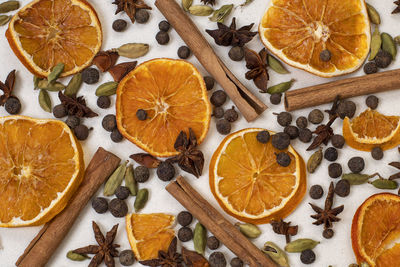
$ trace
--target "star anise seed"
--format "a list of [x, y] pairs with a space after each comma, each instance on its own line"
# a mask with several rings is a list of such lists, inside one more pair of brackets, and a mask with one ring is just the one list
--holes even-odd
[[4, 92], [3, 93], [0, 97], [0, 106], [3, 106], [6, 102], [12, 95], [13, 89], [14, 89], [15, 79], [15, 74], [16, 70], [12, 70], [8, 75], [4, 83], [0, 81], [0, 90]]
[[263, 92], [267, 92], [267, 86], [269, 78], [267, 67], [268, 66], [267, 59], [268, 54], [265, 48], [258, 53], [250, 49], [245, 48], [245, 55], [246, 67], [250, 70], [245, 74], [245, 78], [249, 80], [253, 80], [254, 84]]
[[74, 115], [81, 118], [82, 117], [89, 117], [87, 118], [98, 116], [98, 114], [94, 112], [88, 107], [86, 106], [86, 102], [83, 97], [83, 96], [78, 97], [74, 96], [68, 96], [64, 95], [61, 91], [58, 94], [59, 100], [60, 98], [61, 103], [66, 109], [68, 113], [68, 115]]
[[171, 242], [167, 251], [162, 251], [161, 249], [158, 253], [158, 258], [150, 260], [143, 261], [139, 261], [142, 265], [154, 267], [158, 266], [167, 267], [183, 267], [183, 259], [181, 254], [177, 252], [177, 239], [175, 236], [174, 238]]
[[138, 9], [147, 9], [151, 10], [152, 8], [146, 4], [143, 0], [116, 0], [112, 3], [116, 5], [117, 5], [117, 9], [115, 13], [116, 14], [117, 14], [122, 11], [126, 11], [125, 12], [129, 17], [130, 18], [132, 23], [136, 22], [135, 21], [135, 15]]

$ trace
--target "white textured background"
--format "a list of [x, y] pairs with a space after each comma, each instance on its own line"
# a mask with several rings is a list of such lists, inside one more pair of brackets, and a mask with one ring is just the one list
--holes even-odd
[[[323, 239], [321, 234], [324, 227], [313, 225], [310, 216], [313, 212], [307, 203], [311, 200], [307, 195], [297, 209], [286, 220], [299, 225], [299, 232], [295, 238], [312, 238], [322, 242], [314, 249], [317, 258], [314, 264], [309, 266], [326, 267], [330, 265], [337, 267], [345, 267], [355, 261], [351, 246], [350, 231], [352, 217], [358, 206], [369, 196], [380, 191], [369, 185], [353, 186], [350, 196], [344, 199], [336, 197], [334, 206], [345, 204], [345, 209], [339, 216], [343, 219], [334, 225], [335, 235], [331, 240]], [[177, 58], [177, 48], [184, 44], [174, 30], [170, 31], [171, 42], [165, 46], [158, 45], [155, 40], [155, 35], [158, 31], [157, 25], [163, 18], [151, 0], [145, 0], [153, 7], [149, 22], [145, 24], [128, 24], [127, 31], [120, 33], [114, 32], [111, 27], [112, 21], [118, 18], [128, 19], [124, 12], [114, 16], [115, 7], [110, 0], [89, 0], [97, 11], [103, 27], [104, 38], [103, 49], [113, 48], [128, 42], [142, 42], [151, 44], [150, 52], [144, 57], [139, 59], [139, 63], [153, 58], [162, 57]], [[69, 250], [95, 243], [90, 221], [95, 220], [104, 232], [109, 230], [114, 224], [119, 223], [119, 230], [115, 241], [121, 245], [121, 250], [130, 248], [126, 235], [124, 219], [114, 218], [109, 212], [103, 215], [95, 213], [89, 204], [83, 210], [73, 227], [52, 258], [48, 265], [60, 267], [73, 266], [86, 266], [88, 262], [71, 262], [65, 256]], [[104, 111], [97, 107], [94, 92], [98, 85], [111, 79], [110, 74], [103, 74], [98, 84], [81, 86], [80, 94], [85, 96], [89, 106], [100, 116], [84, 120], [84, 124], [94, 128], [87, 140], [82, 142], [85, 153], [85, 162], [89, 162], [93, 154], [100, 145], [119, 156], [123, 160], [128, 159], [129, 155], [140, 151], [136, 146], [126, 141], [116, 144], [111, 141], [108, 133], [101, 126], [101, 120], [106, 114], [114, 113], [114, 107]], [[3, 26], [0, 30], [0, 80], [4, 81], [8, 73], [13, 69], [17, 70], [15, 93], [22, 102], [22, 115], [51, 119], [52, 115], [41, 110], [37, 101], [38, 91], [33, 91], [32, 76], [15, 57], [4, 36], [7, 27]], [[253, 123], [247, 123], [242, 116], [233, 126], [233, 131], [249, 127], [263, 127], [276, 131], [282, 130], [272, 113], [283, 111], [283, 105], [275, 106], [269, 104], [269, 95], [258, 94], [253, 84], [243, 78], [246, 71], [245, 62], [232, 62], [228, 57], [229, 48], [216, 46], [210, 37], [206, 36], [219, 55], [242, 82], [271, 107]], [[0, 266], [12, 266], [41, 227], [26, 227], [14, 229], [0, 229]], [[165, 183], [160, 181], [152, 170], [152, 177], [147, 183], [139, 185], [150, 189], [150, 196], [148, 204], [142, 211], [143, 213], [162, 212], [176, 214], [184, 208], [164, 190]], [[223, 138], [216, 130], [213, 118], [209, 133], [201, 147], [205, 154], [205, 166], [203, 174], [198, 180], [192, 176], [184, 174], [191, 182], [193, 186], [221, 211], [210, 192], [208, 182], [208, 165], [212, 154]], [[397, 149], [386, 151], [383, 159], [377, 162], [372, 159], [369, 153], [356, 151], [347, 146], [339, 152], [338, 162], [342, 164], [344, 172], [349, 172], [346, 162], [351, 156], [360, 155], [366, 159], [365, 173], [372, 173], [378, 171], [384, 176], [388, 176], [396, 170], [386, 165], [393, 160], [399, 160]], [[269, 0], [255, 0], [252, 4], [244, 8], [237, 7], [225, 22], [229, 24], [232, 17], [236, 15], [238, 27], [254, 22], [254, 31]], [[320, 78], [299, 70], [289, 67], [291, 74], [283, 75], [270, 71], [270, 85], [296, 78], [296, 82], [292, 90], [333, 80]], [[380, 26], [381, 32], [387, 32], [395, 36], [400, 34], [398, 27], [400, 20], [400, 15], [390, 15], [394, 5], [390, 0], [369, 0], [381, 14], [382, 22]], [[400, 107], [398, 101], [400, 91], [377, 94], [380, 100], [378, 111], [387, 114], [400, 115]], [[308, 176], [308, 188], [314, 184], [321, 184], [326, 192], [329, 184], [332, 180], [327, 173], [328, 162], [324, 161], [315, 173]], [[270, 225], [261, 226], [263, 234], [253, 242], [260, 247], [267, 241], [273, 241], [282, 247], [286, 244], [284, 236], [274, 234]], [[209, 21], [207, 17], [192, 17], [201, 30], [217, 28], [215, 23]], [[292, 143], [306, 161], [311, 153], [304, 151], [309, 146], [297, 140]], [[357, 103], [357, 115], [365, 109], [365, 96], [351, 99]], [[298, 254], [290, 254], [290, 266], [302, 266]], [[247, 46], [256, 50], [262, 49], [258, 36]], [[217, 0], [216, 8], [225, 3], [241, 4], [242, 0], [223, 1]], [[301, 115], [307, 116], [310, 109], [293, 112], [294, 120]], [[203, 74], [207, 74], [194, 57], [188, 59], [197, 66]], [[228, 262], [234, 255], [222, 246], [220, 251], [224, 251]], [[335, 133], [341, 133], [341, 121], [337, 120], [334, 125]], [[322, 199], [311, 201], [319, 206], [323, 205], [326, 193]], [[132, 212], [134, 198], [130, 197], [128, 201], [129, 211]], [[59, 103], [56, 93], [51, 93], [53, 104]], [[399, 68], [398, 61], [391, 64], [389, 69]], [[363, 75], [362, 69], [348, 76]], [[8, 114], [0, 108], [0, 117]], [[29, 0], [21, 0], [22, 5], [28, 4]], [[187, 242], [185, 246], [192, 248], [192, 242]], [[326, 109], [331, 105], [323, 105], [319, 109]], [[226, 103], [224, 107], [229, 108], [232, 103]], [[119, 62], [129, 61], [121, 57]], [[117, 258], [115, 266], [120, 266]], [[226, 216], [234, 223], [233, 218]], [[194, 0], [196, 5], [200, 0]], [[141, 266], [137, 263], [133, 266]]]

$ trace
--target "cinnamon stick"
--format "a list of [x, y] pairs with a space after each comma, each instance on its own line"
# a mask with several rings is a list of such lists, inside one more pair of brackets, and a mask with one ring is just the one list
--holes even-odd
[[172, 195], [189, 211], [211, 232], [229, 249], [240, 258], [252, 267], [276, 267], [276, 265], [259, 249], [244, 236], [240, 232], [240, 231], [229, 222], [198, 193], [194, 188], [190, 186], [182, 176], [178, 177], [176, 182], [170, 183], [166, 188], [168, 192]]
[[285, 95], [285, 107], [287, 111], [291, 111], [319, 105], [326, 103], [332, 102], [338, 94], [342, 98], [348, 98], [363, 95], [365, 95], [382, 92], [391, 90], [400, 89], [400, 69], [388, 71], [362, 76], [344, 79], [322, 84], [291, 91], [288, 91]]
[[98, 189], [103, 182], [108, 178], [117, 167], [121, 159], [100, 147], [94, 155], [85, 172], [84, 178], [79, 188], [62, 212], [61, 212], [49, 222], [45, 224], [39, 233], [31, 242], [16, 262], [16, 266], [23, 267], [37, 267], [44, 266], [67, 234], [81, 211], [86, 205], [90, 199]]

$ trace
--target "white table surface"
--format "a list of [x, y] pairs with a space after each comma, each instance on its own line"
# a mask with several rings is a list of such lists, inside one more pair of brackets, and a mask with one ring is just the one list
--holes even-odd
[[[320, 200], [311, 200], [307, 194], [299, 206], [286, 220], [299, 225], [299, 232], [295, 238], [312, 238], [322, 242], [314, 250], [316, 254], [316, 262], [310, 266], [326, 267], [330, 265], [337, 267], [345, 267], [356, 261], [351, 247], [350, 230], [353, 215], [358, 206], [369, 196], [380, 191], [369, 185], [353, 186], [350, 195], [344, 199], [336, 196], [334, 206], [345, 204], [345, 209], [339, 216], [342, 220], [334, 225], [335, 236], [328, 241], [321, 236], [323, 227], [313, 225], [310, 216], [313, 212], [307, 202], [322, 206], [326, 195]], [[177, 58], [177, 48], [184, 43], [174, 30], [170, 31], [171, 42], [165, 46], [158, 45], [154, 39], [158, 29], [157, 24], [164, 18], [151, 0], [145, 1], [153, 7], [149, 22], [145, 24], [128, 24], [127, 30], [122, 33], [114, 32], [111, 27], [113, 20], [120, 18], [129, 21], [125, 13], [114, 15], [116, 6], [111, 4], [113, 0], [89, 0], [97, 11], [102, 24], [104, 36], [103, 49], [114, 48], [128, 42], [142, 42], [150, 44], [150, 52], [144, 57], [139, 59], [139, 63], [153, 58], [164, 57]], [[109, 212], [103, 215], [95, 213], [89, 203], [83, 210], [71, 230], [57, 250], [47, 266], [65, 267], [70, 266], [87, 266], [88, 262], [74, 262], [67, 259], [65, 255], [69, 250], [95, 243], [91, 225], [92, 220], [96, 221], [104, 232], [108, 231], [114, 224], [119, 223], [119, 230], [115, 241], [121, 245], [121, 250], [130, 248], [125, 230], [125, 222], [123, 218], [114, 218]], [[94, 92], [99, 84], [111, 80], [109, 73], [101, 75], [100, 81], [94, 85], [83, 85], [79, 93], [84, 96], [88, 104], [100, 116], [90, 119], [85, 119], [84, 124], [94, 128], [87, 140], [82, 142], [86, 165], [98, 147], [101, 146], [117, 155], [123, 160], [133, 153], [142, 152], [139, 148], [125, 140], [117, 145], [111, 141], [108, 134], [101, 126], [101, 120], [106, 114], [115, 113], [113, 106], [105, 111], [97, 107]], [[40, 108], [37, 100], [39, 91], [33, 91], [32, 76], [19, 61], [9, 47], [5, 36], [6, 26], [0, 28], [0, 80], [4, 81], [8, 73], [13, 69], [17, 70], [15, 93], [22, 102], [22, 115], [43, 118], [52, 118], [51, 114], [45, 112]], [[247, 123], [242, 116], [233, 126], [233, 132], [248, 127], [263, 127], [276, 131], [282, 130], [272, 112], [284, 111], [283, 104], [275, 106], [269, 104], [269, 94], [259, 94], [252, 82], [245, 80], [244, 75], [246, 71], [245, 62], [233, 62], [228, 57], [229, 48], [216, 46], [212, 38], [206, 36], [219, 55], [238, 78], [270, 107], [255, 122]], [[0, 266], [5, 267], [12, 266], [41, 227], [10, 228], [0, 228]], [[163, 212], [176, 214], [184, 208], [164, 190], [166, 183], [162, 182], [156, 177], [155, 172], [151, 170], [151, 180], [139, 186], [150, 188], [150, 199], [142, 213]], [[222, 212], [210, 191], [208, 183], [208, 165], [213, 152], [224, 137], [216, 131], [214, 118], [212, 120], [210, 130], [201, 148], [205, 155], [205, 164], [203, 175], [198, 179], [181, 171], [200, 193]], [[351, 157], [357, 155], [364, 157], [366, 161], [365, 173], [373, 173], [379, 171], [385, 177], [396, 171], [387, 165], [390, 161], [400, 159], [397, 149], [386, 151], [383, 159], [378, 162], [373, 160], [369, 153], [356, 151], [346, 146], [339, 153], [338, 163], [342, 163], [344, 172], [349, 172], [346, 162]], [[254, 31], [269, 0], [255, 0], [252, 4], [244, 8], [237, 7], [225, 23], [229, 24], [233, 16], [237, 17], [237, 23], [239, 27], [255, 22]], [[303, 71], [288, 67], [292, 74], [282, 75], [270, 71], [270, 85], [294, 78], [297, 80], [292, 90], [345, 77], [328, 79], [317, 77]], [[400, 15], [390, 15], [394, 5], [391, 1], [368, 0], [381, 13], [382, 23], [379, 29], [395, 36], [400, 34], [398, 27], [400, 20]], [[378, 94], [380, 101], [378, 111], [390, 115], [400, 115], [399, 91]], [[327, 173], [327, 160], [323, 163], [314, 174], [307, 176], [308, 188], [314, 184], [321, 184], [326, 192], [331, 181]], [[284, 236], [274, 234], [269, 224], [261, 226], [263, 234], [253, 242], [260, 247], [267, 241], [272, 241], [282, 247], [286, 244]], [[202, 32], [206, 29], [216, 29], [216, 24], [209, 21], [207, 17], [192, 17]], [[308, 145], [297, 140], [291, 143], [306, 161], [311, 153], [305, 151]], [[351, 99], [357, 103], [357, 114], [366, 109], [364, 96]], [[298, 254], [289, 254], [290, 266], [303, 266]], [[258, 51], [263, 47], [257, 35], [247, 46]], [[293, 112], [294, 118], [308, 114], [311, 108]], [[217, 0], [216, 8], [225, 3], [240, 4], [242, 0], [223, 1]], [[192, 55], [188, 60], [195, 64], [203, 74], [207, 74]], [[334, 133], [341, 133], [341, 119], [334, 123]], [[225, 248], [221, 247], [229, 262], [234, 255]], [[134, 198], [130, 197], [128, 201], [129, 211], [132, 212]], [[400, 64], [398, 60], [390, 65], [389, 69], [399, 68]], [[50, 95], [54, 103], [60, 103], [55, 92]], [[363, 75], [364, 71], [360, 70], [346, 77]], [[0, 107], [0, 117], [8, 114]], [[185, 247], [192, 248], [192, 242], [186, 242]], [[29, 0], [20, 0], [22, 5], [28, 4]], [[319, 109], [326, 109], [331, 105], [322, 105]], [[232, 103], [226, 103], [224, 107], [229, 108]], [[120, 58], [119, 63], [130, 59]], [[102, 195], [102, 190], [98, 190], [97, 195]], [[115, 266], [120, 266], [117, 257]], [[225, 214], [234, 223], [234, 219]], [[113, 96], [112, 105], [116, 102]], [[134, 266], [142, 266], [136, 262]], [[195, 5], [201, 1], [195, 0]]]

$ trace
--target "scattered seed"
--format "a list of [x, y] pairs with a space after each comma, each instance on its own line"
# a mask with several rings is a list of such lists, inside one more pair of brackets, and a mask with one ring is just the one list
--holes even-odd
[[382, 47], [383, 51], [385, 51], [391, 54], [394, 60], [397, 54], [397, 47], [391, 35], [387, 33], [383, 33], [381, 34], [382, 42]]
[[213, 110], [213, 115], [214, 117], [219, 119], [220, 118], [224, 117], [225, 112], [223, 108], [221, 107], [214, 107]]
[[224, 116], [225, 119], [229, 122], [235, 122], [238, 118], [239, 115], [238, 114], [233, 105], [232, 108], [225, 111]]
[[300, 257], [302, 263], [307, 264], [311, 264], [315, 261], [316, 257], [314, 252], [310, 249], [309, 249], [302, 251]]
[[127, 199], [129, 197], [130, 193], [130, 191], [128, 187], [124, 186], [119, 186], [116, 191], [115, 194], [118, 199], [123, 200]]
[[122, 141], [123, 140], [123, 136], [122, 135], [118, 129], [119, 128], [116, 128], [111, 132], [110, 137], [113, 142], [118, 143]]
[[135, 256], [131, 249], [127, 249], [129, 250], [124, 250], [119, 253], [119, 260], [121, 264], [121, 265], [126, 266], [130, 266], [134, 264], [135, 260]]
[[189, 9], [189, 13], [196, 16], [208, 16], [212, 14], [214, 10], [210, 6], [202, 5], [192, 5]]
[[218, 9], [214, 11], [212, 16], [208, 18], [211, 20], [210, 21], [216, 22], [223, 23], [225, 18], [230, 14], [234, 6], [233, 4], [228, 4], [230, 5], [224, 5], [222, 6]]
[[231, 131], [231, 124], [225, 119], [221, 119], [217, 121], [216, 126], [217, 130], [220, 134], [225, 135], [229, 134]]
[[82, 254], [74, 253], [73, 251], [69, 251], [66, 256], [69, 259], [73, 261], [83, 261], [87, 259], [89, 259], [91, 258], [84, 254]]
[[209, 257], [209, 261], [210, 267], [225, 267], [227, 263], [225, 257], [223, 253], [219, 252], [213, 252]]
[[215, 250], [219, 248], [220, 244], [219, 240], [214, 236], [211, 236], [207, 238], [207, 243], [206, 243], [208, 248], [212, 250]]
[[392, 55], [389, 52], [382, 50], [381, 51], [380, 50], [376, 56], [375, 61], [377, 67], [381, 68], [385, 68], [389, 66], [393, 59]]
[[310, 173], [314, 173], [315, 171], [321, 163], [323, 156], [322, 149], [321, 147], [311, 155], [307, 162], [307, 171]]
[[234, 259], [233, 257], [231, 261], [230, 262], [230, 266], [233, 267], [243, 267], [244, 263], [243, 262], [240, 258], [236, 257]]
[[106, 109], [110, 107], [111, 103], [111, 101], [109, 97], [107, 96], [101, 96], [99, 97], [98, 97], [97, 101], [97, 105], [99, 108]]
[[267, 59], [268, 60], [268, 64], [271, 68], [271, 69], [280, 74], [286, 74], [290, 73], [283, 65], [281, 62], [271, 55], [269, 53]]
[[292, 121], [292, 115], [288, 112], [283, 112], [276, 114], [275, 112], [274, 115], [277, 115], [277, 120], [278, 124], [284, 127], [290, 125], [290, 124]]
[[126, 215], [128, 212], [128, 207], [126, 203], [124, 201], [117, 198], [115, 198], [111, 200], [109, 204], [109, 209], [111, 213], [114, 217], [119, 218], [126, 216]]
[[181, 48], [180, 46], [177, 52], [179, 58], [184, 59], [188, 59], [191, 54], [191, 49], [190, 51], [189, 47], [185, 46], [181, 46]]
[[322, 234], [324, 238], [329, 239], [331, 239], [334, 235], [334, 231], [331, 229], [324, 229], [323, 234]]
[[82, 81], [87, 84], [94, 84], [98, 82], [100, 77], [99, 72], [97, 69], [93, 68], [89, 67], [91, 68], [87, 68], [82, 71]]
[[268, 142], [270, 138], [270, 133], [267, 131], [262, 131], [258, 132], [256, 137], [257, 141], [264, 144], [268, 143]]
[[138, 191], [138, 186], [137, 182], [134, 177], [133, 167], [130, 163], [127, 167], [125, 174], [125, 186], [129, 189], [130, 193], [132, 196], [136, 196]]
[[190, 7], [191, 5], [192, 7], [193, 0], [182, 0], [182, 7], [184, 10], [184, 11], [188, 12]]
[[364, 65], [363, 69], [365, 73], [365, 74], [369, 75], [367, 74], [373, 74], [378, 72], [378, 68], [375, 62], [369, 62]]
[[103, 195], [106, 196], [110, 196], [114, 194], [119, 186], [120, 186], [124, 178], [124, 176], [126, 172], [127, 165], [127, 161], [122, 164], [120, 164], [116, 170], [110, 176], [105, 184], [103, 191]]
[[214, 78], [213, 78], [210, 76], [205, 76], [204, 79], [206, 86], [207, 90], [209, 91], [213, 89], [214, 87], [215, 82]]
[[371, 184], [376, 188], [380, 189], [384, 189], [391, 190], [396, 189], [398, 188], [398, 184], [397, 182], [393, 180], [381, 179], [377, 179], [371, 182], [367, 182]]
[[290, 144], [290, 138], [288, 134], [282, 132], [272, 135], [271, 140], [272, 146], [279, 150], [283, 150], [287, 148]]
[[327, 49], [321, 51], [319, 56], [321, 61], [325, 62], [329, 62], [331, 59], [331, 52]]
[[87, 139], [89, 134], [89, 130], [87, 126], [83, 125], [79, 125], [74, 128], [74, 133], [77, 139], [81, 141], [83, 141]]
[[299, 135], [299, 129], [295, 126], [291, 125], [284, 127], [284, 132], [289, 135], [290, 139], [296, 139]]
[[144, 189], [140, 189], [137, 194], [134, 204], [135, 213], [136, 212], [137, 212], [144, 208], [148, 200], [149, 195], [149, 191], [145, 188]]
[[314, 124], [319, 124], [323, 121], [324, 117], [324, 115], [322, 111], [318, 109], [314, 109], [309, 113], [308, 117], [308, 121], [309, 121]]
[[328, 173], [331, 178], [337, 178], [341, 176], [342, 174], [342, 168], [340, 164], [338, 163], [331, 163], [328, 167]]
[[120, 56], [126, 57], [131, 59], [135, 59], [143, 56], [147, 54], [149, 50], [149, 45], [144, 43], [128, 43], [126, 44], [125, 44], [116, 49], [116, 50]]
[[222, 90], [218, 90], [214, 92], [213, 93], [210, 98], [210, 103], [217, 107], [221, 106], [226, 102], [227, 98], [227, 94]]
[[92, 207], [97, 213], [102, 214], [106, 212], [107, 212], [108, 208], [108, 203], [106, 198], [101, 197], [97, 197], [93, 199], [92, 203]]
[[311, 239], [305, 238], [301, 238], [303, 239], [299, 239], [292, 241], [285, 246], [285, 251], [289, 252], [290, 253], [296, 253], [301, 252], [308, 249], [312, 249], [316, 247], [320, 242], [315, 241]]
[[149, 177], [150, 177], [150, 173], [148, 168], [144, 166], [139, 166], [135, 168], [134, 172], [134, 176], [135, 180], [139, 183], [143, 183], [147, 181], [148, 181]]
[[117, 127], [116, 116], [112, 114], [109, 114], [105, 116], [102, 121], [102, 127], [107, 131], [111, 132]]
[[20, 6], [19, 1], [7, 1], [0, 4], [0, 13], [7, 13], [11, 11], [17, 10]]
[[238, 46], [234, 46], [229, 50], [228, 55], [229, 56], [231, 60], [236, 61], [241, 61], [244, 57], [244, 51], [243, 47]]
[[281, 153], [276, 153], [276, 157], [277, 163], [281, 166], [285, 167], [289, 166], [291, 162], [291, 158], [290, 157], [287, 153], [283, 152], [279, 152]]
[[65, 105], [60, 104], [58, 105], [56, 105], [53, 109], [53, 114], [55, 118], [62, 118], [66, 116], [67, 116], [67, 111], [65, 107], [63, 106]]
[[57, 79], [63, 71], [65, 65], [63, 63], [59, 63], [53, 67], [51, 72], [50, 73], [47, 78], [48, 83], [51, 83]]
[[280, 93], [274, 93], [270, 95], [270, 100], [271, 104], [276, 105], [280, 104], [282, 96], [282, 94]]
[[170, 38], [168, 33], [164, 31], [159, 31], [156, 35], [156, 41], [161, 45], [165, 45], [169, 42]]
[[38, 99], [40, 107], [45, 111], [47, 112], [51, 112], [52, 108], [52, 105], [51, 100], [47, 91], [42, 89], [41, 89], [39, 93]]
[[[127, 22], [125, 20], [121, 19], [119, 19], [115, 20], [112, 24], [112, 27], [114, 31], [119, 32], [121, 32], [125, 30], [127, 26]], [[138, 13], [140, 10], [137, 13], [136, 11], [135, 17], [136, 17]], [[142, 8], [141, 10], [143, 10]], [[137, 22], [137, 19], [136, 20]]]
[[342, 179], [348, 180], [351, 186], [352, 185], [358, 185], [366, 183], [369, 179], [373, 177], [374, 175], [372, 176], [364, 174], [352, 173], [348, 173], [350, 174], [344, 174], [342, 175]]
[[143, 121], [147, 119], [147, 113], [146, 111], [142, 109], [138, 109], [136, 113], [137, 118], [141, 121]]
[[248, 238], [253, 239], [259, 237], [261, 234], [262, 233], [258, 226], [255, 225], [250, 223], [236, 223], [235, 226], [237, 226], [242, 234], [246, 236]]
[[183, 211], [178, 214], [177, 219], [178, 223], [183, 226], [187, 226], [192, 222], [193, 218], [192, 214], [190, 212], [186, 211]]
[[76, 95], [80, 88], [82, 84], [82, 74], [80, 73], [76, 73], [71, 79], [65, 89], [64, 94], [71, 97]]
[[303, 128], [301, 129], [307, 128], [308, 124], [308, 121], [306, 117], [302, 116], [296, 119], [296, 124], [298, 128]]
[[345, 142], [345, 140], [343, 136], [338, 134], [336, 134], [332, 136], [331, 140], [332, 146], [338, 149], [340, 149], [344, 146]]
[[20, 112], [21, 108], [21, 104], [18, 98], [14, 96], [8, 98], [5, 104], [5, 109], [8, 113], [12, 115], [17, 114]]
[[295, 81], [295, 79], [291, 79], [290, 81], [280, 83], [270, 87], [267, 89], [267, 93], [271, 94], [278, 93], [283, 93], [290, 89]]
[[156, 172], [159, 179], [163, 181], [169, 181], [173, 179], [175, 175], [175, 169], [173, 165], [170, 163], [165, 161], [161, 163], [160, 164], [158, 167]]
[[330, 147], [326, 149], [324, 153], [324, 158], [328, 160], [329, 161], [333, 161], [337, 160], [338, 156], [337, 148], [336, 150], [334, 147]]
[[144, 9], [138, 9], [140, 10], [136, 11], [135, 17], [135, 21], [140, 24], [142, 24], [146, 23], [149, 19], [150, 15], [148, 11]]
[[96, 90], [95, 95], [98, 96], [110, 96], [115, 94], [119, 83], [111, 81], [113, 82], [107, 82], [100, 85]]
[[348, 166], [350, 170], [354, 173], [359, 173], [364, 169], [365, 165], [364, 159], [360, 157], [352, 157], [348, 162]]
[[376, 9], [371, 5], [367, 3], [366, 6], [367, 6], [367, 10], [370, 21], [374, 24], [379, 25], [381, 22], [380, 16]]
[[312, 134], [311, 130], [310, 130], [307, 128], [303, 129], [299, 129], [299, 140], [303, 142], [304, 143], [308, 143], [310, 142], [312, 138]]
[[381, 47], [382, 41], [380, 33], [378, 27], [375, 27], [374, 33], [372, 34], [370, 47], [370, 55], [368, 59], [369, 61], [374, 60]]
[[193, 240], [195, 251], [200, 254], [204, 254], [206, 246], [206, 239], [207, 231], [205, 227], [202, 224], [198, 223], [197, 223], [195, 227]]
[[348, 180], [342, 179], [340, 180], [339, 180], [334, 189], [336, 194], [341, 197], [345, 197], [349, 195], [350, 193], [350, 184]]
[[377, 108], [379, 101], [379, 100], [375, 95], [371, 95], [366, 98], [366, 104], [369, 108], [373, 110]]
[[188, 227], [183, 227], [178, 230], [178, 239], [183, 242], [186, 242], [192, 240], [193, 236], [193, 231]]
[[285, 267], [289, 267], [288, 258], [286, 252], [282, 250], [282, 249], [272, 242], [266, 242], [263, 247], [262, 252], [268, 255], [278, 266]]
[[384, 156], [383, 151], [380, 147], [374, 147], [371, 151], [371, 155], [373, 159], [377, 160], [381, 160], [383, 157]]
[[351, 118], [354, 116], [356, 110], [356, 106], [354, 102], [350, 100], [345, 100], [347, 101], [341, 101], [338, 106], [338, 110], [337, 111], [340, 118], [343, 119], [346, 117]]
[[11, 16], [5, 15], [0, 15], [0, 26], [6, 25], [10, 20], [11, 18]]
[[80, 123], [80, 118], [75, 116], [68, 116], [67, 121], [66, 119], [66, 124], [72, 129], [76, 128]]
[[160, 31], [164, 31], [165, 32], [169, 31], [170, 27], [170, 23], [168, 21], [164, 20], [162, 21], [158, 24], [158, 26]]
[[310, 189], [309, 194], [312, 199], [320, 199], [323, 195], [324, 192], [322, 186], [318, 185], [312, 185]]

